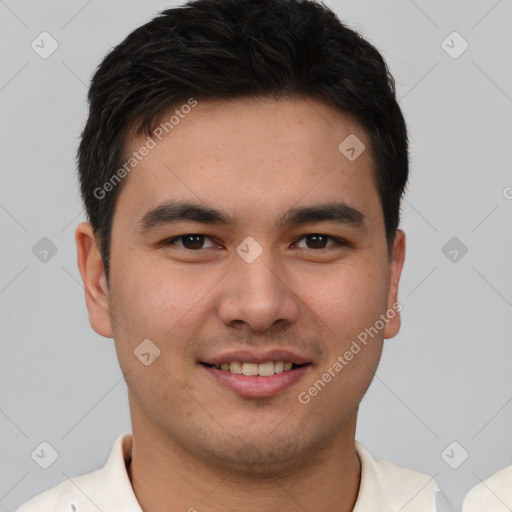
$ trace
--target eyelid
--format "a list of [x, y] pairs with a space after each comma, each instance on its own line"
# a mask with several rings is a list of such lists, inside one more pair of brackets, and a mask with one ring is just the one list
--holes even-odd
[[206, 249], [203, 249], [194, 250], [185, 248], [177, 245], [176, 242], [185, 237], [193, 235], [198, 236], [204, 237], [205, 239], [209, 239], [212, 243], [216, 243], [214, 239], [207, 235], [200, 233], [186, 233], [184, 234], [167, 238], [158, 244], [158, 246], [168, 246], [175, 245], [181, 248], [186, 251], [193, 252], [200, 252]]
[[[327, 250], [331, 247], [352, 246], [349, 242], [342, 238], [317, 232], [308, 232], [296, 239], [291, 245], [295, 245], [309, 235], [318, 235], [323, 236], [335, 242], [335, 243], [325, 248], [316, 249], [300, 248], [298, 249], [304, 249], [319, 252]], [[175, 242], [187, 236], [194, 235], [203, 237], [210, 240], [214, 243], [217, 243], [211, 236], [200, 233], [184, 233], [186, 234], [179, 235], [164, 239], [164, 240], [157, 245], [166, 247], [164, 246], [176, 245], [186, 251], [191, 252], [197, 252], [197, 253], [210, 248], [202, 249], [187, 249], [187, 248], [178, 246]]]
[[[294, 245], [309, 235], [318, 235], [323, 236], [329, 239], [334, 241], [335, 243], [322, 249], [310, 249], [306, 248], [304, 249], [319, 252], [323, 250], [327, 250], [331, 247], [340, 246], [350, 246], [350, 243], [342, 238], [318, 232], [310, 232], [303, 235], [296, 240], [293, 244]], [[302, 249], [304, 248], [299, 248]]]

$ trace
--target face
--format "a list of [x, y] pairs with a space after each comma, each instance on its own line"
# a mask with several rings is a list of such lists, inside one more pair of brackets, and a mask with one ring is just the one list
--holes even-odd
[[[114, 337], [119, 362], [128, 386], [132, 420], [162, 435], [169, 444], [204, 461], [241, 471], [268, 473], [319, 456], [323, 450], [353, 438], [358, 405], [378, 365], [383, 339], [394, 336], [399, 330], [399, 313], [381, 319], [397, 300], [397, 288], [404, 257], [404, 232], [398, 231], [391, 260], [388, 255], [381, 205], [374, 178], [374, 164], [367, 148], [354, 161], [338, 148], [351, 133], [369, 149], [370, 139], [353, 119], [318, 100], [309, 99], [252, 99], [200, 102], [135, 166], [118, 197], [113, 220], [110, 271], [110, 289], [106, 289], [101, 260], [88, 225], [78, 226], [77, 235], [80, 268], [88, 294], [87, 301], [93, 328], [103, 336]], [[127, 153], [139, 150], [147, 141], [145, 137], [130, 139]], [[373, 326], [372, 336], [363, 345], [361, 334]], [[178, 205], [195, 203], [184, 216]]]

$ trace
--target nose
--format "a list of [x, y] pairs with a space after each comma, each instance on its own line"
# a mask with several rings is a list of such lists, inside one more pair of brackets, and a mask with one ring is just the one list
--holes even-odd
[[218, 315], [223, 323], [232, 327], [238, 324], [246, 324], [256, 331], [267, 331], [276, 324], [295, 323], [298, 319], [300, 308], [300, 301], [294, 290], [292, 279], [283, 269], [283, 265], [272, 256], [270, 251], [264, 251], [255, 261], [249, 263], [241, 257], [237, 257], [232, 268], [226, 277], [218, 308]]

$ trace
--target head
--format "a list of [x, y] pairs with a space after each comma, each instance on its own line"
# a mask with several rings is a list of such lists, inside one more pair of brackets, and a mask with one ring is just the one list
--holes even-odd
[[[114, 338], [119, 361], [128, 385], [133, 420], [150, 425], [183, 449], [213, 462], [264, 472], [314, 454], [341, 435], [353, 435], [358, 406], [378, 365], [383, 339], [397, 335], [400, 322], [396, 306], [398, 285], [404, 258], [404, 233], [398, 229], [401, 200], [409, 174], [406, 126], [395, 96], [393, 80], [379, 52], [319, 2], [293, 0], [198, 0], [166, 11], [134, 31], [107, 55], [94, 75], [89, 93], [89, 115], [77, 154], [82, 196], [90, 222], [78, 226], [76, 240], [91, 324], [100, 335]], [[298, 381], [272, 396], [235, 392], [213, 378], [211, 367], [229, 352], [262, 354], [269, 350], [290, 352], [289, 357], [305, 362]], [[327, 372], [331, 377], [327, 385], [298, 399]], [[339, 370], [332, 365], [349, 350], [354, 354]], [[159, 356], [146, 366], [137, 356], [141, 352]], [[354, 346], [363, 331], [373, 328], [376, 333]]]

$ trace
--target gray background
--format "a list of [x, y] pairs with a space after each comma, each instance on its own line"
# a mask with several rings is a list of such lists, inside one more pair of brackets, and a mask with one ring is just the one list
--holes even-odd
[[[512, 199], [511, 144], [512, 62], [511, 1], [329, 1], [342, 20], [368, 38], [382, 53], [396, 79], [399, 99], [410, 130], [412, 175], [404, 206], [402, 226], [409, 238], [399, 298], [404, 306], [402, 331], [395, 339], [387, 341], [379, 372], [362, 404], [357, 438], [375, 455], [432, 474], [456, 508], [468, 489], [497, 470], [512, 463], [512, 346], [510, 339], [512, 316]], [[129, 32], [172, 3], [168, 1], [46, 1], [0, 0], [1, 67], [0, 86], [1, 123], [0, 196], [1, 246], [0, 303], [2, 338], [0, 416], [0, 509], [14, 511], [20, 503], [68, 478], [103, 466], [117, 435], [131, 429], [125, 389], [112, 341], [99, 336], [89, 326], [74, 244], [74, 226], [84, 219], [75, 172], [75, 149], [86, 115], [87, 84], [100, 59]], [[45, 440], [58, 451], [58, 459], [46, 471], [35, 463], [30, 454]], [[41, 58], [30, 46], [46, 30], [60, 45], [48, 59]], [[41, 262], [31, 249], [44, 236], [54, 243], [58, 253]], [[456, 30], [470, 46], [458, 57], [462, 41], [452, 36], [447, 41], [451, 57], [441, 43]], [[451, 468], [441, 455], [452, 441], [459, 443], [447, 451]], [[442, 248], [454, 236], [459, 247]], [[462, 257], [461, 243], [469, 250]], [[461, 465], [466, 450], [469, 456]]]

